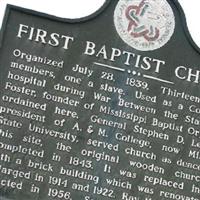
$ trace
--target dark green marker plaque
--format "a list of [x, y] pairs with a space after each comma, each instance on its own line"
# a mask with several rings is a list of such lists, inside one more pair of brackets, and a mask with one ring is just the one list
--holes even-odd
[[107, 0], [103, 7], [93, 15], [78, 20], [63, 19], [9, 5], [6, 11], [4, 22], [1, 32], [0, 51], [0, 200], [7, 200], [171, 200], [196, 200], [200, 199], [200, 83], [200, 53], [199, 49], [192, 40], [187, 29], [183, 12], [177, 0], [125, 0], [113, 1]]

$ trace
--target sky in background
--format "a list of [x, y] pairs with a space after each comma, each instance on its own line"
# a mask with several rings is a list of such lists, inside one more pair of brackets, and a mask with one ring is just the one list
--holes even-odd
[[[86, 16], [91, 14], [97, 10], [102, 6], [105, 1], [106, 0], [55, 0], [57, 1], [51, 0], [0, 0], [0, 28], [3, 19], [5, 8], [7, 3], [12, 4], [31, 9], [46, 13], [60, 17], [67, 18], [78, 18]], [[188, 27], [193, 39], [198, 46], [200, 47], [200, 28], [199, 24], [200, 14], [199, 10], [200, 6], [200, 0], [179, 0], [179, 1], [183, 8], [186, 16]]]

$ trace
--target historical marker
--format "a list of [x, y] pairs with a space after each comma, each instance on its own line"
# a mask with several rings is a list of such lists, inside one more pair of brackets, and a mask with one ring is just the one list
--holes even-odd
[[40, 13], [9, 5], [7, 9], [1, 34], [0, 63], [0, 83], [1, 87], [0, 100], [0, 199], [5, 200], [160, 200], [182, 200], [200, 200], [200, 95], [199, 91], [200, 77], [200, 50], [193, 42], [187, 29], [182, 9], [176, 0], [126, 0], [112, 1], [108, 0], [100, 10], [91, 16], [77, 20], [62, 19]]

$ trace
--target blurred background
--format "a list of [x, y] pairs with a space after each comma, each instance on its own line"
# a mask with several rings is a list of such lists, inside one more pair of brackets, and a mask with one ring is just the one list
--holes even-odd
[[[57, 1], [49, 0], [43, 0], [39, 1], [31, 0], [0, 0], [0, 28], [1, 26], [6, 6], [6, 4], [11, 4], [42, 12], [64, 18], [80, 18], [89, 15], [93, 13], [97, 10], [104, 4], [105, 0], [55, 0]], [[190, 33], [195, 43], [200, 47], [200, 28], [199, 24], [198, 19], [200, 19], [200, 14], [199, 10], [200, 6], [200, 0], [179, 0], [179, 2], [184, 10], [186, 17], [187, 22]]]

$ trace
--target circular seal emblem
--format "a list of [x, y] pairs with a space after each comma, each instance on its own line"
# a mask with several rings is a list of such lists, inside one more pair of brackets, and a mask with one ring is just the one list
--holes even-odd
[[132, 47], [138, 50], [143, 51], [149, 51], [157, 49], [161, 47], [167, 43], [170, 39], [174, 32], [175, 26], [175, 18], [172, 9], [166, 0], [119, 0], [115, 10], [114, 17], [114, 21], [116, 29], [118, 33], [122, 40]]

